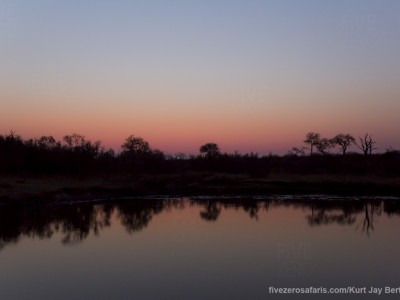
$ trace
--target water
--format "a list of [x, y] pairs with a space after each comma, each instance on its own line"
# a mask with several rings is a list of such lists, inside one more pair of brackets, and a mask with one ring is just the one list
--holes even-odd
[[[157, 199], [129, 199], [112, 202], [13, 207], [0, 207], [0, 299], [268, 299], [299, 298], [301, 295], [274, 295], [269, 293], [269, 287], [367, 287], [400, 287], [400, 238], [400, 199], [371, 199], [279, 196], [264, 198], [253, 198], [228, 197], [216, 199], [209, 198]], [[325, 295], [303, 295], [303, 299], [343, 299], [378, 298], [378, 296], [354, 294]], [[399, 294], [383, 294], [379, 298], [398, 298]]]

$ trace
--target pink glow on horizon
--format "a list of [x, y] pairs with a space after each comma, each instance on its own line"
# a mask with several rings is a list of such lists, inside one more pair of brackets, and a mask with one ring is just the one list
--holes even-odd
[[[79, 128], [73, 128], [76, 130], [67, 130], [68, 126], [55, 125], [51, 129], [44, 126], [39, 126], [28, 129], [22, 124], [18, 124], [20, 125], [9, 129], [15, 131], [25, 139], [39, 137], [42, 135], [52, 135], [60, 141], [64, 135], [75, 133], [83, 134], [87, 139], [93, 141], [100, 140], [105, 148], [112, 148], [119, 153], [122, 142], [131, 134], [142, 137], [149, 142], [152, 148], [156, 148], [166, 153], [171, 154], [181, 152], [187, 154], [197, 154], [200, 146], [205, 143], [210, 142], [214, 142], [218, 144], [222, 152], [232, 153], [237, 150], [240, 153], [246, 153], [255, 152], [261, 155], [276, 154], [280, 155], [284, 154], [294, 146], [301, 147], [306, 145], [303, 142], [306, 133], [310, 131], [320, 132], [321, 136], [332, 137], [337, 133], [342, 132], [353, 134], [356, 138], [363, 135], [364, 131], [353, 132], [349, 131], [329, 130], [321, 131], [312, 129], [304, 130], [303, 129], [290, 132], [269, 132], [266, 130], [262, 130], [248, 134], [244, 131], [236, 130], [226, 133], [223, 131], [216, 132], [209, 134], [209, 128], [203, 128], [204, 130], [186, 128], [178, 132], [171, 132], [167, 130], [132, 130], [112, 128], [108, 130], [97, 128], [90, 130], [79, 130]], [[391, 133], [389, 132], [385, 135], [380, 135], [375, 131], [369, 131], [377, 141], [378, 152], [383, 152], [391, 146], [395, 148], [396, 140], [391, 139]], [[3, 134], [8, 133], [7, 129]]]
[[[381, 97], [388, 99], [388, 107], [372, 105], [366, 101], [366, 92], [350, 97], [351, 101], [333, 101], [337, 99], [346, 99], [346, 95], [331, 95], [325, 97], [325, 102], [315, 102], [324, 96], [321, 91], [313, 96], [307, 93], [291, 96], [289, 92], [281, 94], [275, 92], [262, 103], [255, 105], [251, 102], [222, 100], [214, 104], [211, 100], [184, 102], [182, 98], [174, 101], [173, 97], [152, 92], [159, 100], [138, 102], [133, 95], [120, 96], [118, 104], [109, 101], [113, 93], [100, 93], [84, 94], [80, 91], [69, 92], [68, 97], [71, 101], [58, 102], [50, 99], [59, 99], [60, 95], [55, 92], [33, 90], [28, 92], [15, 91], [6, 95], [13, 105], [1, 107], [3, 112], [0, 122], [1, 133], [5, 134], [10, 130], [14, 130], [25, 138], [32, 138], [44, 135], [52, 135], [60, 141], [65, 134], [78, 133], [93, 141], [101, 140], [106, 149], [110, 147], [118, 151], [125, 138], [132, 134], [145, 138], [153, 148], [157, 148], [167, 153], [183, 152], [189, 154], [196, 154], [201, 144], [212, 142], [218, 143], [222, 151], [231, 153], [237, 150], [241, 153], [256, 152], [262, 155], [272, 154], [284, 154], [294, 146], [302, 147], [306, 133], [312, 131], [318, 132], [325, 137], [331, 137], [339, 133], [351, 133], [355, 138], [369, 132], [375, 138], [380, 152], [384, 151], [391, 146], [396, 149], [400, 146], [397, 131], [399, 127], [396, 97], [390, 93], [386, 95], [382, 92]], [[375, 99], [379, 95], [371, 92], [370, 98]], [[307, 103], [308, 99], [313, 97], [313, 102]], [[92, 97], [87, 100], [83, 95]], [[160, 101], [167, 98], [167, 102]]]

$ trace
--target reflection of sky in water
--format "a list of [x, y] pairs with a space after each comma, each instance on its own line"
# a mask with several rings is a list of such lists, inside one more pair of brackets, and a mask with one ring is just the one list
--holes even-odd
[[[400, 243], [397, 238], [400, 219], [398, 213], [400, 205], [381, 202], [343, 201], [330, 202], [292, 201], [278, 202], [226, 200], [220, 201], [183, 202], [153, 201], [136, 201], [135, 205], [123, 204], [93, 206], [89, 204], [48, 209], [38, 210], [36, 216], [25, 212], [18, 216], [2, 208], [0, 236], [3, 247], [0, 252], [0, 295], [2, 299], [94, 299], [264, 299], [268, 297], [267, 289], [269, 285], [280, 287], [294, 286], [298, 287], [319, 286], [331, 287], [352, 286], [396, 286], [400, 264], [397, 259], [400, 248]], [[7, 218], [15, 223], [6, 222]]]

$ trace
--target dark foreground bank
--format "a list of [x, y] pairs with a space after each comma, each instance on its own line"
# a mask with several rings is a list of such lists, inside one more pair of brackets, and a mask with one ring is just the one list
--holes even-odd
[[400, 196], [400, 178], [395, 177], [383, 178], [368, 176], [359, 176], [303, 175], [289, 175], [279, 174], [262, 177], [253, 177], [245, 175], [236, 175], [220, 173], [211, 173], [190, 173], [178, 175], [145, 175], [133, 177], [129, 176], [87, 177], [55, 176], [0, 176], [0, 203], [6, 203], [10, 201], [78, 201], [105, 198], [164, 195], [171, 196], [181, 196], [204, 195], [212, 196], [225, 195], [246, 195], [301, 194], [360, 195], [371, 196], [375, 195], [394, 196]]

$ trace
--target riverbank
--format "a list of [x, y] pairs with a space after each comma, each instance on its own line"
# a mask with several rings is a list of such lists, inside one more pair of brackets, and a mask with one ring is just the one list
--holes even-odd
[[252, 177], [244, 175], [236, 175], [221, 173], [187, 173], [180, 174], [129, 176], [102, 176], [82, 177], [60, 176], [32, 176], [26, 175], [0, 176], [0, 202], [21, 200], [64, 201], [68, 199], [72, 201], [100, 197], [147, 196], [158, 195], [180, 196], [203, 195], [260, 195], [283, 194], [321, 194], [344, 195], [362, 195], [367, 196], [371, 195], [400, 196], [400, 178], [395, 177], [349, 176], [315, 175], [271, 174], [265, 177]]

